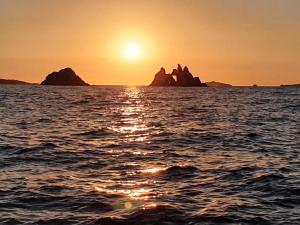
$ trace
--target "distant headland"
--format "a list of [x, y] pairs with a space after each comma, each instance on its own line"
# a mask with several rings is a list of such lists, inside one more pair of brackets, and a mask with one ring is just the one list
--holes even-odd
[[300, 83], [298, 84], [290, 84], [284, 85], [280, 85], [280, 87], [300, 87]]
[[45, 80], [40, 84], [42, 85], [57, 85], [76, 86], [89, 86], [89, 84], [82, 80], [72, 69], [68, 67], [57, 72], [52, 72], [51, 74], [47, 75]]
[[30, 85], [33, 83], [30, 83], [22, 81], [16, 80], [4, 79], [0, 79], [0, 84], [7, 85]]
[[[150, 85], [151, 86], [177, 86], [190, 87], [194, 86], [203, 87], [207, 87], [207, 85], [206, 84], [201, 82], [199, 78], [200, 77], [194, 77], [186, 66], [182, 69], [181, 65], [179, 64], [178, 63], [177, 69], [173, 69], [172, 73], [167, 74], [165, 69], [162, 67], [158, 73], [156, 73], [154, 79]], [[176, 79], [173, 78], [175, 77]]]
[[213, 81], [209, 82], [205, 82], [205, 84], [209, 87], [233, 87], [231, 86], [233, 85], [224, 83]]

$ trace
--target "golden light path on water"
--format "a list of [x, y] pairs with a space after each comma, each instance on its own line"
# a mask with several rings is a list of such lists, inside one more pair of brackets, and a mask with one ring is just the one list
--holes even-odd
[[[132, 176], [138, 174], [140, 175], [139, 179], [129, 180], [125, 178], [118, 181], [108, 180], [94, 186], [94, 188], [98, 193], [111, 196], [120, 196], [121, 198], [120, 202], [116, 204], [119, 208], [121, 204], [124, 209], [130, 209], [141, 204], [144, 209], [154, 208], [158, 205], [154, 202], [155, 198], [162, 195], [157, 193], [152, 188], [146, 187], [152, 184], [156, 184], [154, 180], [149, 180], [149, 178], [143, 175], [160, 173], [165, 168], [149, 166], [145, 163], [136, 162], [126, 163], [131, 166], [141, 166], [145, 168], [131, 172], [126, 173]], [[142, 101], [142, 94], [140, 88], [133, 87], [129, 87], [124, 90], [124, 104], [119, 109], [121, 115], [109, 129], [119, 134], [123, 135], [123, 142], [129, 143], [140, 142], [147, 142], [150, 132], [151, 127], [148, 126], [143, 119], [146, 111]], [[124, 153], [129, 153], [133, 155], [147, 155], [148, 153], [137, 150], [127, 149], [117, 150], [112, 150], [108, 151], [112, 154], [118, 155]]]
[[126, 139], [125, 142], [142, 142], [146, 141], [149, 135], [148, 130], [150, 129], [147, 125], [143, 120], [144, 114], [146, 113], [141, 97], [142, 94], [140, 89], [135, 87], [129, 87], [124, 90], [124, 95], [125, 99], [124, 106], [120, 107], [121, 115], [120, 121], [122, 125], [115, 125], [110, 127], [111, 130], [124, 135]]

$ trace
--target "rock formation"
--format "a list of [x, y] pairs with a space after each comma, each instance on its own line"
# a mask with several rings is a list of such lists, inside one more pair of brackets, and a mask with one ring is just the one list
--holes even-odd
[[[164, 68], [162, 67], [159, 72], [155, 75], [154, 79], [150, 85], [151, 86], [187, 86], [185, 87], [198, 86], [207, 87], [207, 85], [206, 84], [201, 82], [199, 78], [200, 77], [193, 77], [189, 70], [186, 66], [182, 69], [182, 68], [178, 63], [177, 69], [173, 69], [172, 73], [168, 74], [166, 72]], [[176, 80], [172, 77], [175, 76]]]
[[67, 68], [63, 69], [58, 72], [54, 72], [48, 75], [47, 76], [45, 80], [40, 84], [42, 85], [59, 85], [78, 86], [86, 86], [90, 85], [88, 84], [81, 79], [71, 68]]

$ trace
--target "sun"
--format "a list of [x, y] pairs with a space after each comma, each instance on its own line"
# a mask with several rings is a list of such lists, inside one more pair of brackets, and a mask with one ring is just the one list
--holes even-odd
[[138, 59], [140, 56], [140, 46], [137, 44], [133, 42], [130, 43], [129, 42], [125, 48], [124, 53], [124, 57], [128, 59], [133, 60]]

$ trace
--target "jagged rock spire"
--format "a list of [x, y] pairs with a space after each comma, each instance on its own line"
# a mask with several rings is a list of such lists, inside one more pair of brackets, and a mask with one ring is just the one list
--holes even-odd
[[158, 72], [161, 73], [166, 74], [166, 71], [164, 67], [161, 67], [160, 71]]
[[182, 69], [181, 65], [179, 63], [177, 66], [177, 71], [178, 73], [182, 73], [183, 70]]
[[178, 73], [177, 69], [173, 69], [172, 73], [170, 74], [173, 75], [177, 75]]
[[187, 66], [185, 66], [183, 70], [183, 72], [189, 73], [189, 70]]

